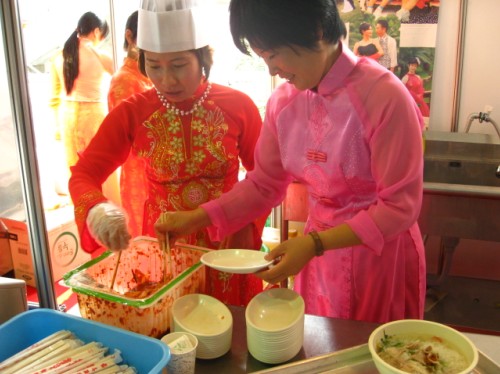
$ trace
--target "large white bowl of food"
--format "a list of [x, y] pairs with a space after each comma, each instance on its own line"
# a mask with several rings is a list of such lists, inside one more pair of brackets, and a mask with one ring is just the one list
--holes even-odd
[[383, 374], [425, 373], [442, 374], [463, 374], [470, 373], [478, 363], [478, 352], [476, 347], [465, 335], [454, 329], [442, 324], [430, 321], [409, 319], [395, 321], [382, 325], [373, 331], [369, 338], [368, 345], [374, 362], [379, 372]]

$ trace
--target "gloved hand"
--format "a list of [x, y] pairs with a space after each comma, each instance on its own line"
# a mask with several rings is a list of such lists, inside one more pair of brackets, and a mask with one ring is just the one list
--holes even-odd
[[128, 248], [129, 243], [131, 236], [128, 231], [127, 224], [127, 217], [125, 212], [119, 207], [110, 202], [98, 204], [90, 209], [87, 218], [86, 222], [92, 237], [102, 245], [111, 250], [120, 250]]

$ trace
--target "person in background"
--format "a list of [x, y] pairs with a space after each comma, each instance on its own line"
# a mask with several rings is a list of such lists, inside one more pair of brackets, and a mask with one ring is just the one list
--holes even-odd
[[381, 0], [379, 4], [375, 10], [374, 9], [374, 5], [375, 7], [376, 0], [367, 0], [366, 4], [366, 12], [370, 14], [373, 14], [375, 18], [376, 19], [380, 18], [384, 9], [391, 1], [392, 0]]
[[275, 89], [267, 104], [263, 128], [255, 152], [255, 168], [231, 190], [191, 211], [169, 213], [164, 221], [155, 225], [158, 239], [174, 238], [208, 227], [214, 241], [230, 234], [282, 201], [291, 182], [297, 181], [305, 186], [308, 192], [309, 215], [304, 229], [305, 235], [290, 239], [275, 247], [265, 258], [275, 262], [274, 266], [257, 273], [264, 280], [273, 284], [280, 282], [295, 274], [295, 289], [305, 299], [306, 313], [331, 317], [378, 322], [407, 318], [423, 318], [426, 287], [425, 253], [421, 234], [417, 223], [422, 199], [423, 182], [422, 117], [410, 94], [398, 78], [373, 60], [356, 57], [343, 41], [347, 31], [332, 0], [233, 0], [230, 4], [230, 24], [234, 42], [242, 52], [249, 53], [249, 48], [266, 63], [272, 76], [277, 75], [287, 81]]
[[402, 0], [401, 2], [401, 6], [400, 8], [395, 14], [400, 21], [406, 23], [410, 22], [410, 19], [411, 11], [416, 7], [420, 9], [423, 9], [430, 4], [430, 0]]
[[[89, 252], [103, 246], [112, 250], [127, 249], [130, 238], [125, 212], [120, 206], [110, 203], [100, 189], [101, 182], [126, 160], [131, 152], [140, 159], [147, 179], [147, 198], [144, 202], [143, 235], [154, 236], [154, 224], [162, 212], [191, 210], [232, 189], [238, 178], [240, 163], [248, 170], [254, 169], [254, 148], [262, 126], [261, 116], [254, 102], [244, 93], [209, 81], [212, 64], [212, 51], [209, 45], [212, 26], [205, 7], [206, 1], [149, 0], [143, 2], [138, 12], [138, 27], [137, 44], [140, 49], [139, 66], [152, 81], [154, 88], [132, 96], [115, 107], [104, 120], [98, 132], [73, 168], [69, 186], [75, 209], [76, 222], [79, 228], [82, 247]], [[262, 290], [263, 281], [254, 275], [228, 274], [209, 269], [207, 277], [207, 292], [227, 304], [246, 305], [250, 299]], [[211, 240], [207, 231], [202, 229], [194, 231], [182, 239], [188, 244], [214, 249], [223, 248], [260, 249], [262, 230], [269, 212], [218, 240]]]
[[[124, 49], [127, 53], [122, 66], [112, 77], [108, 94], [108, 107], [110, 111], [121, 102], [136, 93], [142, 92], [152, 88], [152, 84], [148, 77], [141, 72], [138, 65], [139, 51], [136, 43], [137, 39], [138, 11], [135, 11], [128, 17], [125, 28]], [[147, 199], [146, 190], [147, 183], [141, 159], [137, 157], [131, 152], [126, 162], [121, 166], [120, 173], [120, 192], [122, 205], [127, 214], [129, 231], [132, 237], [138, 237], [142, 232], [142, 223], [144, 211], [144, 201]]]
[[383, 51], [383, 55], [379, 58], [378, 62], [383, 66], [393, 72], [395, 71], [395, 67], [398, 65], [397, 58], [397, 45], [396, 40], [387, 33], [388, 28], [388, 24], [387, 20], [383, 19], [379, 19], [376, 23], [376, 31], [378, 38], [380, 44]]
[[[76, 28], [65, 43], [62, 51], [51, 61], [50, 68], [52, 84], [52, 91], [49, 105], [54, 113], [54, 120], [56, 124], [56, 138], [63, 141], [68, 168], [72, 166], [77, 162], [80, 152], [84, 151], [95, 134], [107, 112], [106, 98], [113, 69], [113, 62], [110, 56], [100, 50], [99, 46], [108, 34], [109, 30], [107, 22], [102, 20], [91, 12], [86, 12], [79, 20]], [[119, 202], [119, 190], [117, 174], [109, 178], [103, 187], [111, 200]]]
[[343, 2], [342, 13], [348, 13], [355, 9], [355, 6], [353, 0], [344, 0]]
[[418, 106], [421, 112], [422, 116], [429, 117], [430, 113], [429, 107], [425, 101], [424, 96], [425, 91], [423, 79], [416, 73], [417, 69], [420, 65], [420, 61], [418, 57], [411, 57], [408, 62], [408, 70], [407, 74], [403, 76], [402, 81], [405, 85]]
[[365, 56], [377, 60], [382, 57], [384, 53], [378, 39], [376, 38], [372, 38], [373, 31], [371, 25], [365, 22], [362, 22], [359, 27], [359, 31], [362, 36], [362, 39], [354, 44], [353, 51], [356, 56]]

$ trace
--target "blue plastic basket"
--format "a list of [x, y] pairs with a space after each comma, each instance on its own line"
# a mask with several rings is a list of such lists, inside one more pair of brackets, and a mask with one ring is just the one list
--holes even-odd
[[151, 373], [160, 373], [167, 364], [170, 358], [169, 348], [159, 340], [111, 326], [67, 314], [50, 309], [37, 309], [24, 312], [12, 318], [0, 326], [0, 362], [8, 358], [46, 337], [60, 330], [68, 330], [72, 332], [80, 339], [86, 343], [94, 341], [101, 343], [112, 351], [116, 349], [120, 350], [125, 364], [135, 367], [140, 374]]

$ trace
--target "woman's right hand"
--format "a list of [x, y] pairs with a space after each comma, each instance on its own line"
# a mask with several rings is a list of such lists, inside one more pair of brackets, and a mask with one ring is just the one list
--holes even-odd
[[127, 220], [126, 213], [118, 206], [110, 202], [100, 203], [90, 209], [86, 220], [87, 226], [91, 235], [95, 240], [108, 249], [116, 251], [128, 248], [129, 243], [131, 236], [128, 231]]
[[168, 235], [170, 243], [175, 243], [175, 241], [178, 237], [190, 234], [198, 231], [210, 225], [211, 223], [210, 219], [205, 210], [201, 208], [197, 208], [197, 209], [189, 211], [163, 212], [161, 217], [159, 217], [154, 226], [156, 235], [159, 242], [166, 242], [166, 235]]

